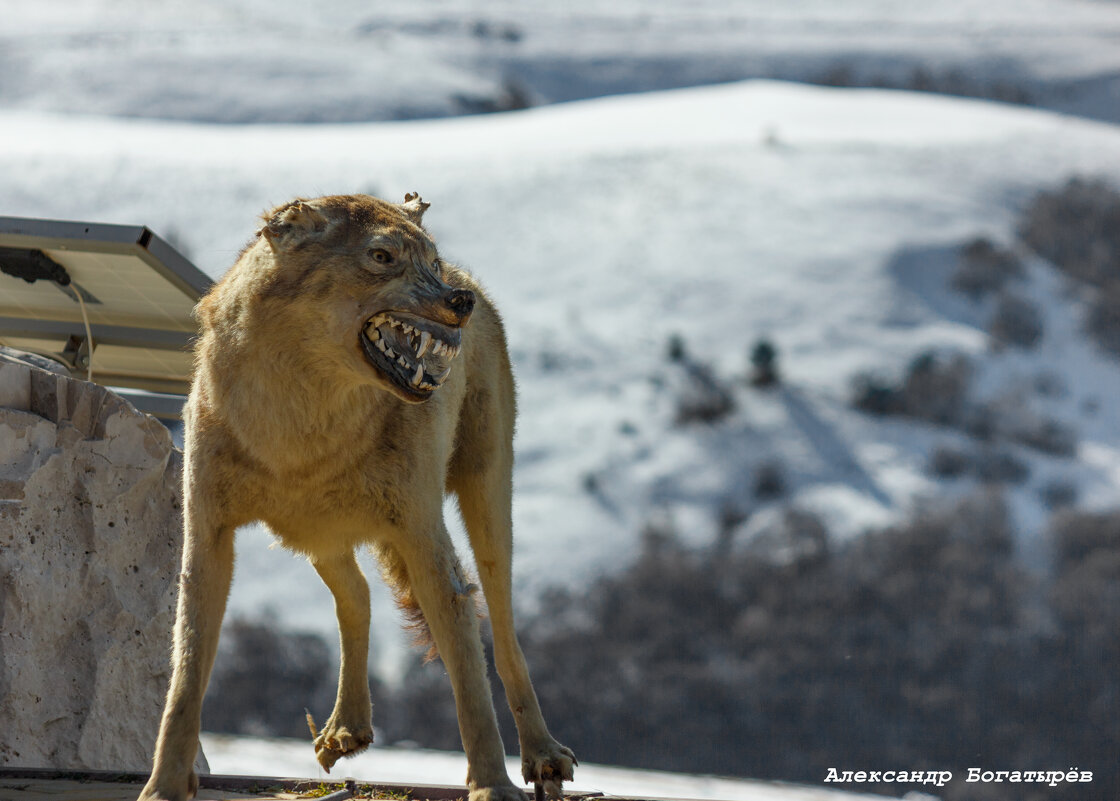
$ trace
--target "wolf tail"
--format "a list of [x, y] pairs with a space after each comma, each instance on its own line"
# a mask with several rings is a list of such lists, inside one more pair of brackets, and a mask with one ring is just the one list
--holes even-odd
[[[404, 627], [413, 633], [412, 645], [426, 649], [424, 663], [430, 662], [439, 657], [438, 649], [427, 621], [413, 591], [406, 564], [398, 551], [391, 546], [382, 544], [373, 546], [373, 550], [379, 561], [383, 579], [393, 592], [395, 601], [405, 618]], [[462, 586], [457, 588], [457, 592], [474, 604], [474, 612], [480, 620], [486, 619], [488, 611], [485, 602], [475, 583], [470, 582], [457, 566], [456, 573]]]
[[404, 627], [412, 633], [412, 645], [426, 649], [424, 661], [429, 663], [439, 656], [437, 647], [425, 617], [419, 603], [415, 597], [404, 560], [395, 549], [387, 545], [381, 545], [373, 547], [379, 562], [383, 579], [392, 591], [397, 605], [405, 617]]

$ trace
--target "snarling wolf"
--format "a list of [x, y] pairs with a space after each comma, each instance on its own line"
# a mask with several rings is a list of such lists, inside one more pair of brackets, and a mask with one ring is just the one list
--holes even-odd
[[334, 596], [341, 640], [341, 665], [336, 706], [313, 744], [323, 768], [364, 749], [373, 739], [367, 669], [370, 592], [353, 553], [358, 546], [371, 546], [402, 607], [429, 633], [453, 684], [460, 731], [469, 766], [470, 801], [518, 801], [525, 796], [508, 778], [486, 671], [471, 581], [456, 555], [442, 516], [444, 494], [455, 493], [467, 530], [493, 630], [494, 656], [519, 733], [523, 778], [554, 797], [572, 776], [575, 755], [548, 734], [515, 632], [511, 599], [511, 488], [514, 389], [502, 324], [494, 307], [468, 273], [442, 260], [421, 221], [428, 204], [412, 193], [399, 205], [362, 195], [296, 200], [267, 213], [255, 239], [197, 307], [201, 328], [191, 392], [185, 408], [184, 545], [174, 637], [173, 671], [155, 752], [154, 770], [140, 798], [181, 801], [198, 790], [194, 771], [203, 696], [213, 664], [233, 570], [235, 528], [260, 520], [289, 548], [307, 556]]

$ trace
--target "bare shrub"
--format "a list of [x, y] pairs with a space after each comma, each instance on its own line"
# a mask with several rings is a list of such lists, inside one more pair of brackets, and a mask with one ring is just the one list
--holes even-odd
[[689, 384], [682, 393], [677, 405], [676, 423], [683, 425], [694, 423], [714, 424], [735, 410], [734, 399], [730, 392], [714, 375], [710, 370], [705, 370], [696, 382]]
[[931, 351], [920, 355], [911, 362], [900, 391], [903, 410], [909, 416], [944, 425], [958, 424], [964, 414], [972, 371], [971, 361], [964, 354], [941, 355]]
[[852, 403], [855, 408], [877, 415], [903, 415], [943, 425], [959, 425], [968, 411], [967, 397], [972, 373], [971, 361], [962, 354], [943, 355], [928, 350], [912, 360], [899, 386], [895, 386], [882, 377], [873, 373], [859, 373], [853, 380]]
[[1049, 510], [1060, 510], [1072, 508], [1076, 503], [1079, 495], [1077, 485], [1067, 480], [1054, 480], [1046, 484], [1040, 489], [1039, 494], [1041, 499]]
[[[1093, 783], [1070, 798], [1117, 798], [1120, 776], [1115, 757], [1120, 738], [1115, 722], [1120, 691], [1120, 639], [1120, 514], [1056, 514], [1050, 529], [1055, 568], [1043, 587], [1016, 562], [1012, 519], [998, 493], [983, 493], [951, 506], [922, 505], [904, 522], [841, 543], [831, 540], [821, 519], [791, 510], [745, 548], [687, 548], [666, 519], [646, 527], [638, 560], [578, 591], [559, 589], [547, 594], [537, 615], [524, 621], [522, 639], [545, 708], [559, 737], [608, 764], [819, 783], [831, 765], [871, 765], [888, 753], [896, 763], [952, 771], [959, 778], [938, 793], [956, 801], [980, 799], [963, 777], [978, 758], [1010, 771], [1039, 770], [1038, 765], [1077, 765], [1094, 771]], [[443, 670], [416, 665], [401, 690], [413, 710], [405, 717], [423, 745], [439, 745], [455, 718]], [[983, 799], [1024, 801], [1023, 784], [986, 784]], [[507, 744], [517, 742], [511, 714], [500, 704], [498, 712]], [[862, 786], [861, 791], [897, 792], [897, 785]]]
[[984, 450], [977, 456], [975, 464], [976, 474], [981, 481], [992, 484], [1021, 484], [1029, 478], [1030, 472], [1029, 466], [1009, 451], [1001, 449], [989, 449]]
[[718, 376], [710, 365], [696, 360], [688, 351], [683, 339], [674, 333], [669, 339], [666, 352], [669, 360], [684, 369], [684, 380], [677, 399], [676, 422], [679, 426], [694, 423], [714, 424], [735, 410], [735, 400], [730, 386]]
[[1009, 439], [1052, 456], [1071, 457], [1075, 455], [1077, 450], [1077, 434], [1071, 427], [1056, 420], [1045, 418], [1036, 418], [1030, 423], [1013, 429], [1008, 432]]
[[829, 537], [827, 529], [820, 517], [813, 513], [802, 509], [787, 508], [775, 524], [758, 533], [750, 545], [750, 551], [770, 564], [786, 566], [804, 566], [817, 563], [827, 558], [829, 551]]
[[1094, 338], [1101, 347], [1115, 355], [1120, 355], [1120, 280], [1100, 289], [1091, 302], [1086, 327], [1087, 332]]
[[[969, 392], [973, 370], [972, 362], [962, 354], [943, 355], [930, 351], [917, 356], [910, 364], [901, 385], [897, 387], [872, 373], [860, 373], [853, 381], [852, 405], [859, 410], [878, 415], [900, 415], [958, 429], [986, 443], [1002, 442], [1023, 445], [1052, 456], [1069, 457], [1076, 453], [1078, 440], [1076, 430], [1057, 420], [1038, 415], [1016, 397], [977, 402], [970, 400]], [[1014, 458], [1001, 451], [1001, 455], [976, 457], [973, 465], [984, 480], [1019, 483], [1022, 470], [1010, 466]], [[941, 477], [953, 477], [966, 469], [963, 455], [940, 448], [931, 455], [930, 472]]]
[[[1056, 570], [1064, 571], [1101, 553], [1110, 553], [1120, 550], [1120, 512], [1090, 513], [1069, 510], [1055, 515], [1048, 530], [1053, 544]], [[1120, 612], [1120, 603], [1116, 608]]]
[[999, 412], [996, 404], [988, 401], [968, 405], [961, 423], [961, 429], [976, 439], [987, 442], [995, 439], [999, 431]]
[[974, 468], [975, 456], [967, 450], [945, 445], [936, 446], [930, 456], [929, 471], [936, 477], [949, 479], [964, 476]]
[[312, 711], [320, 722], [327, 718], [334, 703], [336, 670], [330, 650], [325, 640], [317, 634], [286, 631], [279, 628], [275, 618], [256, 619], [235, 618], [224, 627], [219, 650], [203, 706], [203, 726], [208, 731], [263, 736], [308, 737], [308, 731], [304, 708]]
[[989, 293], [1002, 290], [1008, 281], [1021, 278], [1024, 273], [1022, 264], [1014, 252], [996, 245], [989, 239], [980, 237], [972, 240], [962, 247], [959, 252], [957, 266], [951, 278], [951, 287], [974, 298], [979, 298]]
[[899, 414], [904, 410], [899, 390], [883, 377], [869, 372], [856, 374], [852, 381], [852, 403], [853, 407], [863, 412], [880, 416]]
[[1074, 178], [1059, 190], [1038, 193], [1022, 214], [1018, 232], [1021, 240], [1073, 277], [1099, 288], [1120, 280], [1120, 193], [1101, 180]]
[[1038, 344], [1044, 334], [1043, 315], [1037, 305], [1019, 295], [1005, 292], [1000, 294], [999, 300], [988, 326], [989, 333], [997, 343], [1025, 348], [1032, 348]]
[[787, 490], [784, 472], [781, 463], [776, 460], [771, 460], [759, 465], [754, 476], [753, 493], [755, 498], [759, 500], [771, 500], [784, 496]]

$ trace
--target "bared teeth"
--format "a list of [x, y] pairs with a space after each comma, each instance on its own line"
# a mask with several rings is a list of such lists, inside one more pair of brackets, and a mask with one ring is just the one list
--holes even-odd
[[416, 350], [417, 358], [422, 358], [426, 352], [432, 340], [431, 334], [426, 331], [420, 331], [420, 342]]
[[417, 364], [415, 373], [412, 378], [411, 382], [413, 386], [418, 386], [423, 378], [423, 368], [421, 364]]
[[433, 376], [433, 379], [436, 383], [438, 385], [443, 383], [451, 372], [451, 368], [447, 367], [443, 372], [438, 375]]

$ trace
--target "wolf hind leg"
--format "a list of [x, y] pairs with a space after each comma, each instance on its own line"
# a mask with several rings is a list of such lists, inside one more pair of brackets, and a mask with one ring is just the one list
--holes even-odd
[[430, 527], [424, 526], [401, 532], [390, 548], [382, 547], [381, 552], [399, 560], [404, 569], [397, 578], [407, 582], [407, 590], [418, 603], [452, 685], [461, 737], [468, 763], [469, 801], [525, 801], [525, 794], [509, 780], [486, 669], [472, 587], [464, 574], [449, 536], [441, 520]]
[[535, 785], [551, 798], [561, 798], [563, 781], [571, 781], [577, 761], [573, 752], [556, 741], [547, 729], [514, 626], [512, 598], [512, 521], [511, 516], [512, 456], [507, 453], [479, 472], [455, 477], [453, 485], [472, 548], [487, 604], [493, 633], [495, 662], [518, 730], [524, 780]]
[[312, 564], [334, 597], [339, 628], [341, 657], [336, 703], [331, 716], [315, 737], [314, 744], [317, 759], [327, 773], [339, 758], [359, 753], [373, 742], [368, 671], [370, 604], [368, 585], [352, 551], [341, 555], [312, 559]]

